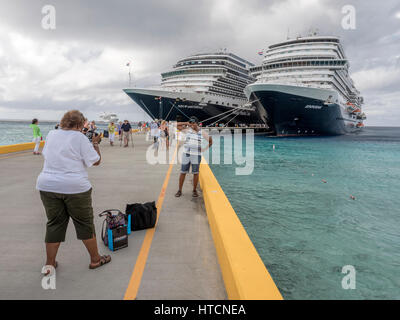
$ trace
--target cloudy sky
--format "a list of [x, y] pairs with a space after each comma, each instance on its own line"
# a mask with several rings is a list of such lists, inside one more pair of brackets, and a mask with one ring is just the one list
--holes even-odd
[[[286, 39], [289, 30], [290, 37], [307, 34], [310, 28], [317, 28], [320, 34], [340, 36], [351, 64], [351, 74], [366, 101], [364, 108], [369, 118], [368, 125], [400, 126], [400, 2], [396, 0], [183, 0], [79, 0], [0, 0], [0, 119], [29, 119], [35, 117], [48, 120], [59, 119], [66, 110], [76, 108], [82, 110], [88, 118], [97, 119], [100, 112], [115, 112], [122, 118], [137, 120], [144, 119], [144, 112], [121, 91], [128, 86], [128, 60], [132, 63], [133, 83], [138, 87], [158, 85], [160, 81], [160, 73], [169, 69], [178, 59], [193, 53], [218, 50], [224, 48], [257, 64], [262, 60], [256, 53], [269, 45]], [[56, 8], [56, 27], [53, 31], [42, 28], [42, 7], [48, 4]], [[342, 29], [343, 5], [353, 5], [356, 10], [356, 30]]]

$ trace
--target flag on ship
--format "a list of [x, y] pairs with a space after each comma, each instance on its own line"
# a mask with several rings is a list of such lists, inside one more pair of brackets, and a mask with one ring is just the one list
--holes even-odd
[[263, 55], [263, 51], [259, 51], [258, 53], [259, 55]]

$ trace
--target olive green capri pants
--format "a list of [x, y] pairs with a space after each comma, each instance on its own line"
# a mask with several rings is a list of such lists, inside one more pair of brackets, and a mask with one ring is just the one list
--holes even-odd
[[95, 237], [95, 229], [93, 221], [93, 212], [91, 195], [92, 189], [85, 192], [76, 194], [63, 194], [50, 192], [40, 191], [40, 196], [46, 211], [47, 218], [45, 242], [48, 243], [64, 242], [67, 228], [69, 222], [69, 218], [71, 218], [75, 226], [77, 238], [80, 240], [86, 240]]

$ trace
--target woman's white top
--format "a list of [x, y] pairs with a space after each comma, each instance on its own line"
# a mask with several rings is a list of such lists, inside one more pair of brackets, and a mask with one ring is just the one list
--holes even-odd
[[44, 157], [44, 165], [42, 171], [37, 179], [36, 189], [43, 191], [67, 194], [74, 194], [88, 191], [91, 187], [86, 168], [90, 167], [100, 159], [100, 157], [87, 137], [79, 131], [65, 130], [60, 129], [50, 131], [45, 141], [45, 145], [42, 153]]

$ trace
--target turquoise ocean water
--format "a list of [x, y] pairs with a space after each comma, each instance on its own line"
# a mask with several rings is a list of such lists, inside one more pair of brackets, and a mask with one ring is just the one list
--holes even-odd
[[[255, 169], [251, 176], [236, 176], [233, 165], [211, 165], [212, 169], [264, 262], [285, 299], [400, 299], [400, 128], [366, 128], [361, 134], [348, 136], [308, 138], [276, 138], [259, 136], [255, 138]], [[32, 131], [29, 127], [29, 122], [0, 121], [0, 145], [28, 142], [32, 140]], [[356, 270], [356, 290], [343, 290], [341, 284], [343, 276], [341, 272], [344, 265], [353, 265]], [[40, 122], [40, 127], [44, 137], [57, 124], [52, 122]], [[99, 130], [105, 129], [105, 125], [100, 125]], [[356, 200], [349, 199], [352, 194]]]
[[[400, 299], [400, 128], [366, 128], [361, 134], [349, 136], [308, 138], [287, 138], [255, 137], [255, 169], [251, 176], [236, 176], [233, 165], [211, 165], [212, 169], [249, 235], [266, 266], [285, 299]], [[353, 265], [356, 271], [356, 290], [346, 290], [342, 289], [342, 268], [346, 265]]]
[[[32, 130], [29, 126], [31, 122], [25, 121], [0, 121], [0, 145], [7, 145], [20, 143], [31, 142], [33, 138]], [[56, 122], [39, 122], [39, 126], [40, 128], [44, 139], [50, 130], [54, 129]], [[107, 125], [97, 123], [97, 125], [99, 132], [106, 129]]]

